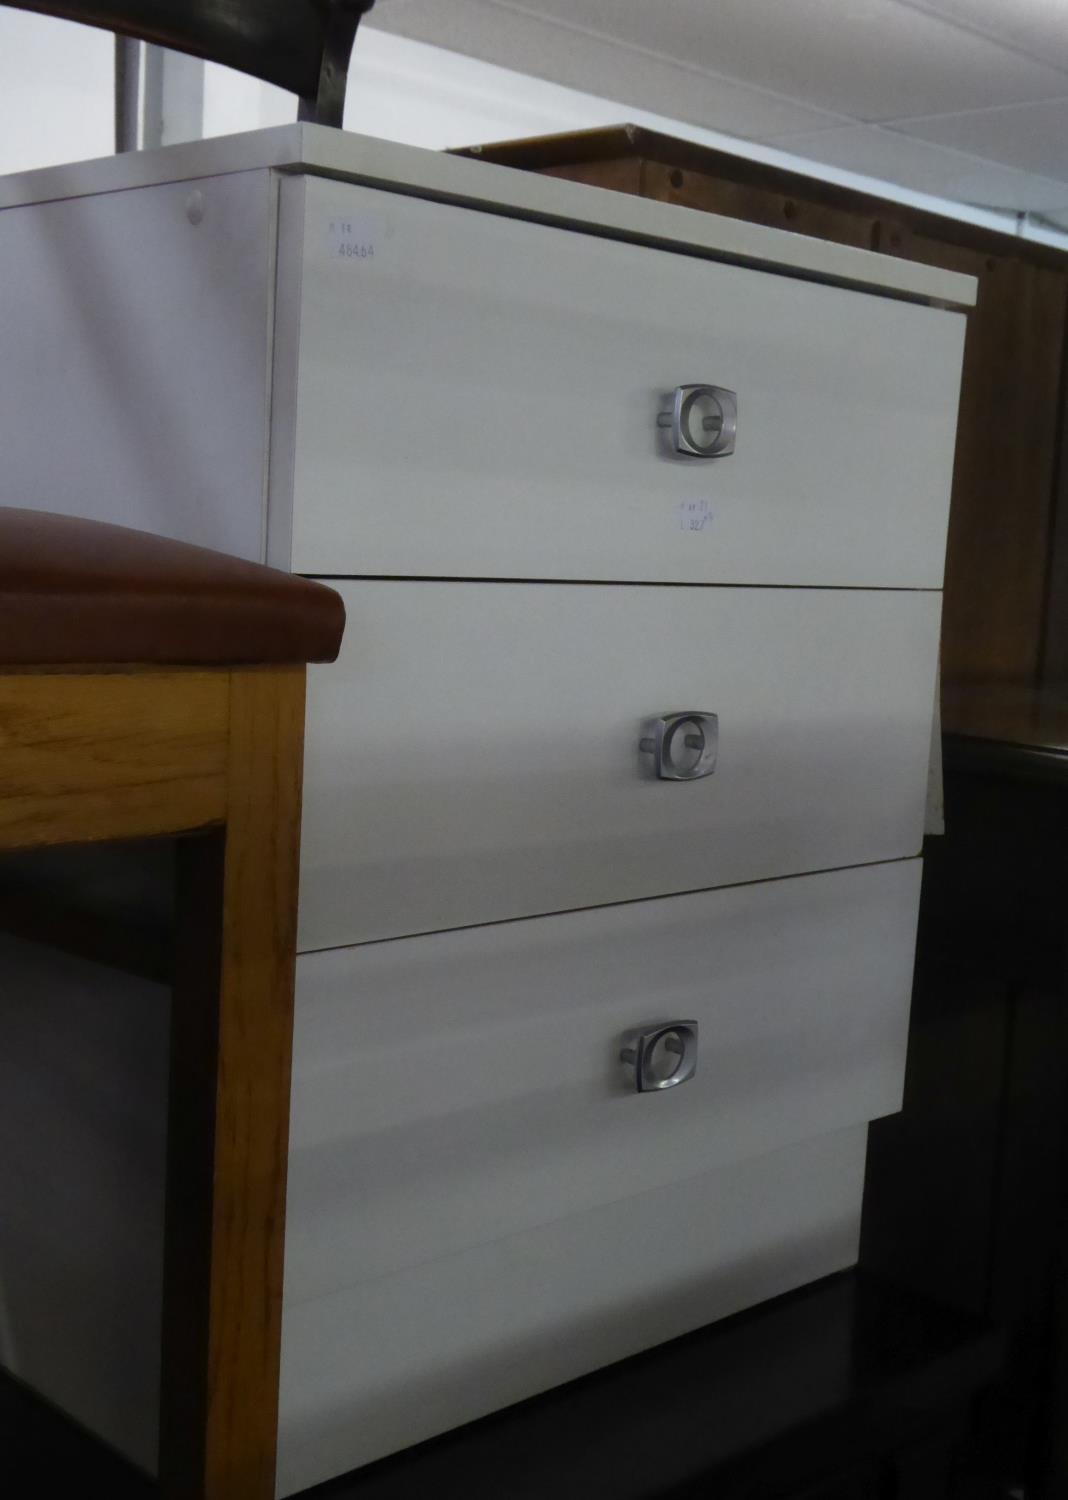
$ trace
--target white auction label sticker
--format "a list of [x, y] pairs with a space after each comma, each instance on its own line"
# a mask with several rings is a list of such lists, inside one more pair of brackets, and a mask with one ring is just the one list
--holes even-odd
[[707, 500], [688, 500], [680, 502], [677, 509], [679, 529], [689, 532], [701, 532], [711, 525], [714, 513], [711, 503]]
[[381, 253], [384, 236], [383, 223], [375, 216], [362, 213], [358, 215], [335, 215], [328, 219], [326, 241], [328, 254], [332, 260], [351, 265], [366, 264], [373, 261], [376, 255]]

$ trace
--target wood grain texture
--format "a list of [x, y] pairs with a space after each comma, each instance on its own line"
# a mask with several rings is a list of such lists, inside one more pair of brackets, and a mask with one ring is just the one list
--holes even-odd
[[1050, 554], [1047, 578], [1047, 600], [1041, 669], [1041, 678], [1044, 683], [1068, 684], [1068, 443], [1064, 440], [1068, 427], [1068, 334], [1066, 334], [1061, 385], [1061, 410], [1058, 428], [1058, 446], [1050, 542]]
[[664, 166], [796, 198], [800, 202], [839, 208], [848, 213], [861, 213], [876, 221], [887, 213], [906, 216], [914, 230], [953, 245], [980, 250], [983, 254], [1025, 254], [1030, 263], [1064, 270], [1064, 251], [1033, 241], [1021, 242], [1015, 235], [895, 203], [820, 179], [816, 163], [810, 172], [792, 171], [634, 125], [588, 129], [463, 148], [453, 153], [523, 170], [559, 175], [564, 167], [570, 179], [600, 185], [600, 168], [625, 159]]
[[0, 676], [0, 848], [144, 837], [204, 826], [221, 820], [225, 806], [228, 681], [226, 673], [172, 672], [131, 674]]
[[951, 685], [943, 690], [942, 725], [944, 734], [1061, 752], [1068, 755], [1068, 695], [1061, 691], [1037, 689], [1030, 685], [1007, 684], [996, 682]]
[[799, 189], [796, 180], [780, 182], [737, 181], [725, 176], [646, 159], [641, 164], [640, 187], [632, 190], [662, 201], [866, 249], [872, 248], [875, 219], [869, 209], [825, 202]]
[[[641, 176], [643, 163], [634, 158], [619, 157], [600, 161], [598, 165], [598, 181], [596, 185], [607, 189], [637, 194], [642, 191]], [[566, 180], [587, 182], [587, 168], [583, 163], [575, 164], [563, 164], [546, 168], [544, 174]]]
[[961, 271], [979, 278], [978, 302], [968, 319], [946, 565], [942, 663], [945, 681], [1033, 681], [1040, 672], [1047, 605], [1047, 584], [1062, 415], [1061, 381], [1068, 299], [1068, 262], [1060, 271], [1031, 261], [1028, 252], [994, 255], [952, 245], [915, 231], [905, 219], [883, 219], [874, 248], [915, 261]]
[[225, 831], [185, 841], [179, 864], [179, 933], [172, 1021], [172, 1060], [160, 1459], [161, 1492], [169, 1500], [273, 1500], [281, 1318], [285, 1187], [287, 1162], [304, 698], [304, 669], [232, 674]]

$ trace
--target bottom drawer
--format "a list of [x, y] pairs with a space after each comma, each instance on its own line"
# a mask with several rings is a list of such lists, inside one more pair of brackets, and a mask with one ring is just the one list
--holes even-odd
[[[280, 1492], [284, 1495], [854, 1262], [868, 1119], [900, 1108], [920, 869], [912, 860], [305, 955], [299, 961], [283, 1362]], [[619, 1061], [622, 1032], [645, 1021], [697, 1020], [699, 1047], [696, 1075], [663, 1093], [628, 1092]]]
[[[901, 1102], [921, 861], [910, 860], [312, 954], [299, 958], [287, 1245], [287, 1297], [318, 1297], [571, 1214], [895, 1111]], [[698, 1021], [697, 1069], [691, 1080], [657, 1094], [628, 1092], [618, 1054], [627, 1029], [668, 1018]]]
[[[321, 1299], [284, 1306], [277, 1494], [287, 1495], [856, 1263], [867, 1130], [857, 1127], [707, 1173]], [[486, 1496], [500, 1493], [488, 1477]]]

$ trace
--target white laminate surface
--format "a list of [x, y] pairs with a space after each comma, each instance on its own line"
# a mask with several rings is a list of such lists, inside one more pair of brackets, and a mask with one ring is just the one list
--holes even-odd
[[[311, 671], [308, 695], [300, 933], [303, 950], [915, 855], [922, 840], [941, 595], [921, 592], [370, 581], [339, 583], [349, 618], [339, 663]], [[645, 717], [689, 708], [719, 715], [719, 760], [710, 778], [690, 782], [653, 781], [638, 747]]]
[[[281, 226], [290, 251], [279, 263], [279, 317], [299, 326], [298, 346], [275, 342], [275, 377], [294, 393], [275, 423], [271, 509], [281, 517], [281, 485], [292, 475], [292, 553], [271, 552], [299, 573], [941, 588], [965, 317], [850, 291], [324, 179], [301, 178], [282, 183]], [[656, 420], [677, 387], [691, 382], [725, 387], [738, 394], [736, 452], [710, 460], [678, 455]]]
[[547, 222], [582, 224], [593, 232], [694, 249], [700, 253], [743, 263], [782, 267], [787, 273], [881, 290], [889, 294], [970, 306], [975, 301], [976, 279], [961, 274], [708, 213], [315, 125], [294, 124], [10, 175], [0, 180], [0, 209], [59, 199], [264, 168], [366, 183]]
[[277, 1495], [284, 1496], [825, 1275], [848, 1268], [857, 1258], [867, 1130], [860, 1126], [657, 1189], [315, 1301], [287, 1304], [284, 1312]]
[[[921, 861], [912, 860], [301, 956], [299, 960], [287, 1242], [287, 1297], [295, 1302], [319, 1297], [510, 1234], [898, 1110], [903, 1082]], [[649, 1022], [688, 1019], [698, 1022], [698, 1066], [693, 1078], [668, 1090], [640, 1094], [626, 1089], [619, 1057], [623, 1032]]]

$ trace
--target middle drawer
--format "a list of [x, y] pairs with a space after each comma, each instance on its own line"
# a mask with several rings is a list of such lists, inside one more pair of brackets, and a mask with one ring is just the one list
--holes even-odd
[[[340, 662], [313, 671], [309, 682], [300, 947], [307, 950], [914, 855], [921, 847], [941, 598], [936, 592], [351, 580], [339, 585], [350, 618]], [[640, 745], [651, 717], [690, 709], [718, 715], [719, 755], [713, 774], [694, 781], [657, 780]]]

